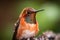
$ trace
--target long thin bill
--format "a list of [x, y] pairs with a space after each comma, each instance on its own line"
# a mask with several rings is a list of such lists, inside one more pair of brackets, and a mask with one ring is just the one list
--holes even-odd
[[44, 11], [44, 9], [38, 9], [40, 10], [36, 10], [35, 13], [42, 11]]

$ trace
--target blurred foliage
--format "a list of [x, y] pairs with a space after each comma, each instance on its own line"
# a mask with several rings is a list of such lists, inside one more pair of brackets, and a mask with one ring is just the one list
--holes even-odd
[[52, 1], [48, 0], [49, 1], [45, 0], [46, 1], [42, 0], [27, 0], [23, 1], [24, 0], [20, 1], [0, 1], [1, 5], [0, 3], [0, 12], [1, 10], [0, 15], [0, 19], [1, 17], [0, 22], [0, 36], [1, 40], [11, 40], [13, 35], [14, 28], [14, 24], [18, 18], [20, 14], [23, 9], [23, 8], [27, 7], [31, 7], [37, 10], [40, 9], [44, 9], [44, 11], [40, 12], [38, 12], [38, 15], [37, 13], [36, 18], [39, 24], [39, 30], [40, 28], [39, 34], [40, 34], [45, 31], [48, 30], [52, 30], [57, 33], [60, 32], [60, 8], [59, 1], [58, 0], [54, 1], [56, 0]]

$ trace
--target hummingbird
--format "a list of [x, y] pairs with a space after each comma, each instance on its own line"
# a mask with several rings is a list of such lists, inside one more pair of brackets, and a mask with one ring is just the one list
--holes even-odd
[[43, 9], [35, 10], [34, 8], [28, 7], [26, 8], [24, 8], [20, 14], [18, 19], [16, 23], [15, 24], [15, 28], [13, 36], [13, 39], [11, 40], [27, 40], [27, 38], [31, 38], [37, 35], [38, 31], [39, 33], [38, 22], [36, 20], [36, 16], [37, 12], [42, 11], [43, 11]]

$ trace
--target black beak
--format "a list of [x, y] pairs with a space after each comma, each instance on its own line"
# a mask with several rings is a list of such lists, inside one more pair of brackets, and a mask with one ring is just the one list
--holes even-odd
[[40, 10], [36, 10], [35, 13], [42, 11], [44, 11], [44, 9], [38, 9]]

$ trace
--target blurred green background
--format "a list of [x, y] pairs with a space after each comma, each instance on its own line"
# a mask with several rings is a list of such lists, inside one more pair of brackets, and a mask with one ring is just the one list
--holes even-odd
[[40, 9], [46, 9], [44, 11], [40, 12], [38, 12], [38, 15], [37, 13], [36, 18], [39, 24], [39, 28], [40, 30], [39, 34], [40, 34], [45, 31], [48, 30], [52, 30], [57, 33], [60, 33], [60, 1], [58, 0], [14, 0], [16, 1], [12, 0], [13, 1], [6, 0], [8, 1], [0, 1], [0, 40], [12, 40], [13, 33], [14, 29], [14, 24], [17, 20], [20, 14], [23, 9], [23, 8], [27, 7], [31, 7], [37, 10]]

